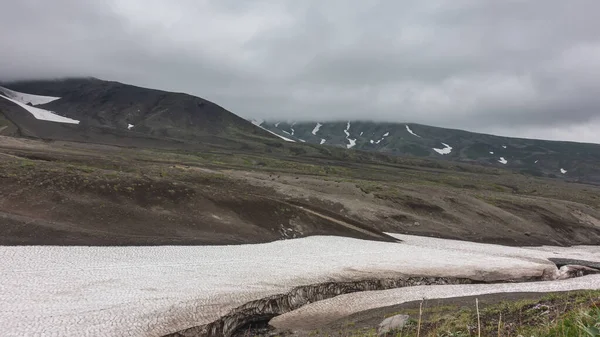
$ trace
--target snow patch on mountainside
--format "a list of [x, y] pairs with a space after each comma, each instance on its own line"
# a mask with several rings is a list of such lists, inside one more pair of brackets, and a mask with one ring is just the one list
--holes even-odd
[[264, 120], [258, 120], [255, 119], [251, 120], [251, 123], [257, 126], [261, 126], [264, 122]]
[[346, 139], [348, 140], [349, 144], [346, 145], [348, 149], [349, 149], [355, 146], [356, 144], [356, 139], [351, 139], [349, 138], [350, 136], [349, 130], [351, 126], [350, 122], [348, 122], [347, 125], [346, 130], [345, 128], [344, 132], [346, 135]]
[[[260, 128], [282, 139], [289, 142], [295, 142], [294, 140], [287, 138], [269, 130], [259, 125], [256, 125]], [[287, 133], [286, 131], [282, 130], [282, 131]]]
[[0, 93], [3, 93], [7, 97], [15, 100], [24, 104], [39, 105], [46, 104], [56, 100], [60, 99], [60, 97], [56, 97], [36, 95], [18, 92], [4, 87], [0, 87]]
[[36, 119], [54, 122], [73, 124], [79, 124], [80, 121], [65, 117], [61, 116], [50, 111], [28, 105], [26, 104], [2, 95], [0, 97], [1, 97], [14, 103], [26, 110], [33, 115]]
[[502, 145], [502, 146], [505, 150], [507, 147], [506, 145]]
[[312, 131], [312, 134], [316, 136], [316, 135], [320, 128], [321, 128], [322, 124], [318, 123], [317, 123], [315, 127]]
[[500, 162], [500, 163], [505, 165], [509, 162], [503, 157], [499, 157], [501, 158], [497, 161]]
[[320, 144], [321, 145], [325, 143], [327, 141], [325, 139], [321, 139]]
[[128, 130], [130, 130], [135, 126], [133, 124], [128, 124]]
[[566, 174], [568, 171], [562, 168], [560, 170], [561, 174]]
[[389, 136], [389, 132], [387, 132], [382, 136], [385, 137]]
[[440, 143], [445, 146], [444, 147], [443, 149], [433, 148], [433, 150], [442, 155], [445, 155], [450, 154], [453, 148], [449, 145], [445, 143]]
[[279, 127], [280, 123], [281, 122], [278, 122], [274, 124], [275, 127]]
[[492, 151], [488, 152], [493, 155], [495, 153]]
[[413, 132], [411, 128], [407, 125], [405, 125], [407, 131], [411, 134], [417, 137], [422, 138], [422, 137]]

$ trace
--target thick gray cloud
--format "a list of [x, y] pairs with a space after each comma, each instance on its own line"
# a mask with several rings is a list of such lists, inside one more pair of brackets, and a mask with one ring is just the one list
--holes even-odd
[[91, 76], [161, 89], [191, 93], [211, 100], [244, 117], [313, 120], [373, 119], [383, 121], [413, 122], [514, 136], [600, 142], [600, 50], [600, 25], [596, 18], [600, 5], [597, 0], [387, 0], [371, 1], [349, 0], [261, 0], [249, 1], [227, 0], [16, 0], [2, 4], [0, 14], [1, 45], [0, 80], [44, 77]]

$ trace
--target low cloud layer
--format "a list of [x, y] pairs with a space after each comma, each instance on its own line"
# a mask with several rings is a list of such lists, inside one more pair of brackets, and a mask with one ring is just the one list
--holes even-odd
[[226, 0], [100, 0], [20, 0], [3, 4], [0, 14], [2, 57], [0, 64], [0, 80], [73, 76], [91, 76], [161, 89], [186, 92], [209, 99], [244, 117], [302, 120], [333, 120], [366, 119], [383, 121], [412, 122], [514, 136], [600, 142], [600, 39], [598, 17], [600, 2], [593, 0], [405, 0], [362, 1], [358, 0], [264, 0], [248, 1]]

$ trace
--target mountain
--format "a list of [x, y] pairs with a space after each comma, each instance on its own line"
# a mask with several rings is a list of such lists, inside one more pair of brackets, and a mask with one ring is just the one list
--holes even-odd
[[[158, 137], [165, 137], [181, 139], [194, 139], [199, 136], [215, 135], [235, 137], [241, 134], [260, 135], [271, 138], [271, 135], [218, 105], [204, 99], [183, 93], [175, 93], [138, 87], [111, 81], [105, 81], [94, 78], [72, 78], [59, 80], [25, 81], [1, 84], [0, 94], [10, 99], [15, 103], [27, 104], [36, 108], [40, 114], [31, 113], [38, 119], [81, 125], [85, 127], [98, 127], [132, 131]], [[54, 112], [53, 116], [43, 111]]]
[[396, 160], [387, 158], [383, 159], [377, 155], [458, 162], [498, 168], [506, 168], [531, 176], [557, 178], [573, 181], [600, 184], [600, 145], [503, 137], [411, 123], [381, 123], [361, 121], [291, 123], [274, 121], [248, 121], [212, 102], [191, 95], [145, 88], [93, 78], [71, 78], [69, 79], [13, 82], [0, 84], [0, 134], [25, 136], [35, 138], [156, 148], [210, 150], [218, 149], [237, 150], [285, 155], [353, 160]]
[[308, 122], [296, 123], [273, 121], [254, 121], [254, 123], [272, 132], [296, 142], [327, 145], [357, 150], [374, 151], [389, 154], [467, 162], [481, 165], [515, 169], [522, 173], [538, 176], [555, 177], [596, 183], [600, 183], [600, 145], [596, 144], [514, 138], [504, 137], [410, 123], [382, 123], [362, 121], [327, 122]]

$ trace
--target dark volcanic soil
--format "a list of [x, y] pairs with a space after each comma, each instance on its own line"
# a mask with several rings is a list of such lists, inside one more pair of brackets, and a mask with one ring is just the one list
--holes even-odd
[[[596, 187], [533, 179], [513, 174], [495, 175], [443, 170], [430, 171], [421, 168], [294, 157], [237, 152], [190, 152], [117, 147], [104, 145], [58, 141], [40, 141], [0, 136], [0, 244], [107, 245], [204, 244], [231, 244], [254, 243], [316, 235], [338, 235], [366, 239], [393, 241], [385, 232], [401, 233], [514, 245], [556, 245], [595, 244], [600, 242], [600, 220]], [[534, 192], [523, 194], [499, 190], [493, 182], [499, 180], [528, 187]], [[461, 178], [477, 188], [460, 188]], [[442, 180], [452, 176], [451, 186]]]

